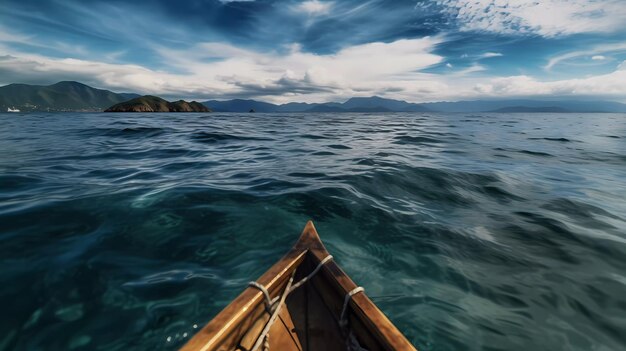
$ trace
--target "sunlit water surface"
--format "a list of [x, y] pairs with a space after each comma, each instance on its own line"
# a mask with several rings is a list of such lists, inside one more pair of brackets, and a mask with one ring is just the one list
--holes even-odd
[[313, 219], [327, 247], [339, 263], [420, 350], [624, 350], [626, 342], [626, 115], [608, 114], [148, 114], [0, 114], [0, 350], [175, 350], [290, 248], [308, 219]]

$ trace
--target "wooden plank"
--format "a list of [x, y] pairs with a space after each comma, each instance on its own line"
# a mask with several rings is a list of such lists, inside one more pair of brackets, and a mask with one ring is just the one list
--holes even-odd
[[287, 308], [283, 308], [280, 312], [277, 320], [272, 326], [270, 330], [270, 336], [269, 341], [271, 350], [300, 351], [302, 350], [299, 339], [296, 333], [292, 331], [293, 327], [293, 323], [291, 319], [290, 314]]
[[263, 313], [259, 318], [255, 320], [244, 335], [239, 343], [239, 348], [242, 350], [251, 350], [263, 329], [270, 318], [270, 315], [267, 313]]

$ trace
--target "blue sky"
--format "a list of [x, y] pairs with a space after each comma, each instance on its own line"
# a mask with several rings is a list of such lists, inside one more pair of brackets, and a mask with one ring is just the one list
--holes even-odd
[[201, 99], [252, 98], [277, 102], [298, 101], [339, 101], [354, 96], [377, 95], [417, 102], [466, 99], [527, 97], [536, 98], [569, 97], [626, 101], [626, 3], [622, 0], [522, 0], [350, 1], [271, 1], [267, 0], [231, 1], [222, 0], [148, 1], [3, 0], [0, 10], [0, 85], [15, 83], [48, 84], [63, 80], [77, 80], [96, 87], [174, 97]]

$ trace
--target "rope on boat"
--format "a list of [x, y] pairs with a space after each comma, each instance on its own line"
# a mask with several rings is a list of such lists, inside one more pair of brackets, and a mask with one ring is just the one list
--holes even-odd
[[266, 310], [271, 313], [272, 301], [268, 291], [264, 286], [260, 284], [255, 281], [251, 281], [248, 285], [254, 287], [255, 287], [260, 290], [264, 294], [265, 300]]
[[288, 293], [290, 293], [294, 290], [298, 288], [305, 283], [311, 278], [320, 270], [323, 265], [330, 261], [333, 257], [332, 255], [328, 255], [322, 260], [320, 262], [312, 272], [306, 277], [301, 280], [291, 287], [291, 288]]
[[[295, 284], [287, 291], [287, 295], [289, 294], [301, 286], [314, 276], [321, 268], [325, 264], [334, 258], [331, 254], [322, 259], [320, 262], [312, 272], [307, 276], [299, 281]], [[281, 296], [277, 296], [273, 299], [271, 299], [268, 290], [264, 286], [254, 281], [248, 283], [249, 286], [254, 287], [262, 291], [265, 297], [266, 309], [270, 312], [272, 307]]]
[[[264, 350], [269, 351], [269, 330], [275, 321], [286, 298], [293, 291], [301, 286], [314, 276], [321, 268], [324, 265], [332, 259], [332, 255], [328, 255], [323, 259], [320, 262], [312, 272], [292, 286], [293, 279], [295, 275], [296, 269], [292, 274], [285, 289], [283, 294], [272, 299], [271, 299], [267, 288], [255, 281], [251, 281], [248, 285], [261, 290], [265, 298], [266, 311], [271, 314], [271, 316], [265, 327], [259, 336], [253, 347], [250, 351], [257, 351], [263, 342], [264, 344]], [[272, 312], [272, 307], [279, 298], [281, 300]]]
[[348, 324], [347, 312], [347, 308], [352, 296], [360, 292], [364, 292], [364, 287], [358, 286], [346, 294], [342, 310], [340, 317], [339, 323], [343, 333], [346, 338], [346, 347], [348, 351], [368, 351], [362, 347], [361, 347], [353, 332], [347, 328]]
[[[312, 272], [304, 278], [292, 285], [296, 270], [292, 274], [288, 282], [282, 295], [277, 296], [273, 299], [271, 299], [267, 288], [255, 281], [249, 282], [249, 286], [259, 289], [263, 294], [265, 298], [266, 311], [271, 314], [270, 318], [254, 344], [250, 351], [258, 351], [262, 344], [264, 351], [270, 351], [269, 336], [269, 331], [276, 320], [285, 301], [287, 296], [296, 289], [300, 287], [313, 277], [321, 268], [324, 265], [332, 259], [332, 255], [329, 255], [320, 261], [320, 262]], [[362, 348], [352, 331], [347, 328], [348, 323], [347, 314], [347, 307], [353, 295], [364, 291], [364, 287], [358, 286], [346, 294], [340, 316], [339, 324], [346, 337], [346, 345], [348, 351], [368, 351]], [[274, 304], [279, 300], [281, 301], [274, 307]]]
[[[278, 304], [272, 313], [270, 318], [260, 335], [256, 342], [250, 351], [257, 351], [262, 344], [264, 344], [264, 350], [269, 351], [269, 331], [271, 327], [275, 321], [286, 298], [289, 293], [283, 293]], [[285, 289], [287, 292], [291, 287], [295, 273], [295, 269], [289, 280]]]
[[344, 302], [342, 310], [340, 317], [340, 326], [343, 328], [347, 326], [348, 322], [346, 313], [348, 304], [353, 295], [354, 295], [360, 292], [364, 292], [364, 288], [360, 286], [359, 286], [347, 293], [344, 299]]

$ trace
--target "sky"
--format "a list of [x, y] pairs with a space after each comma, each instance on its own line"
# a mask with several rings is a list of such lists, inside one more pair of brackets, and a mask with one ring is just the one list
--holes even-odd
[[21, 83], [46, 85], [67, 79], [114, 91], [158, 95], [166, 98], [211, 99], [249, 98], [279, 103], [298, 101], [308, 102], [341, 101], [354, 96], [379, 96], [415, 102], [513, 98], [558, 98], [626, 100], [626, 0], [443, 0], [425, 1], [383, 0], [353, 1], [191, 0], [187, 1], [155, 0], [2, 0], [0, 8], [0, 84]]

